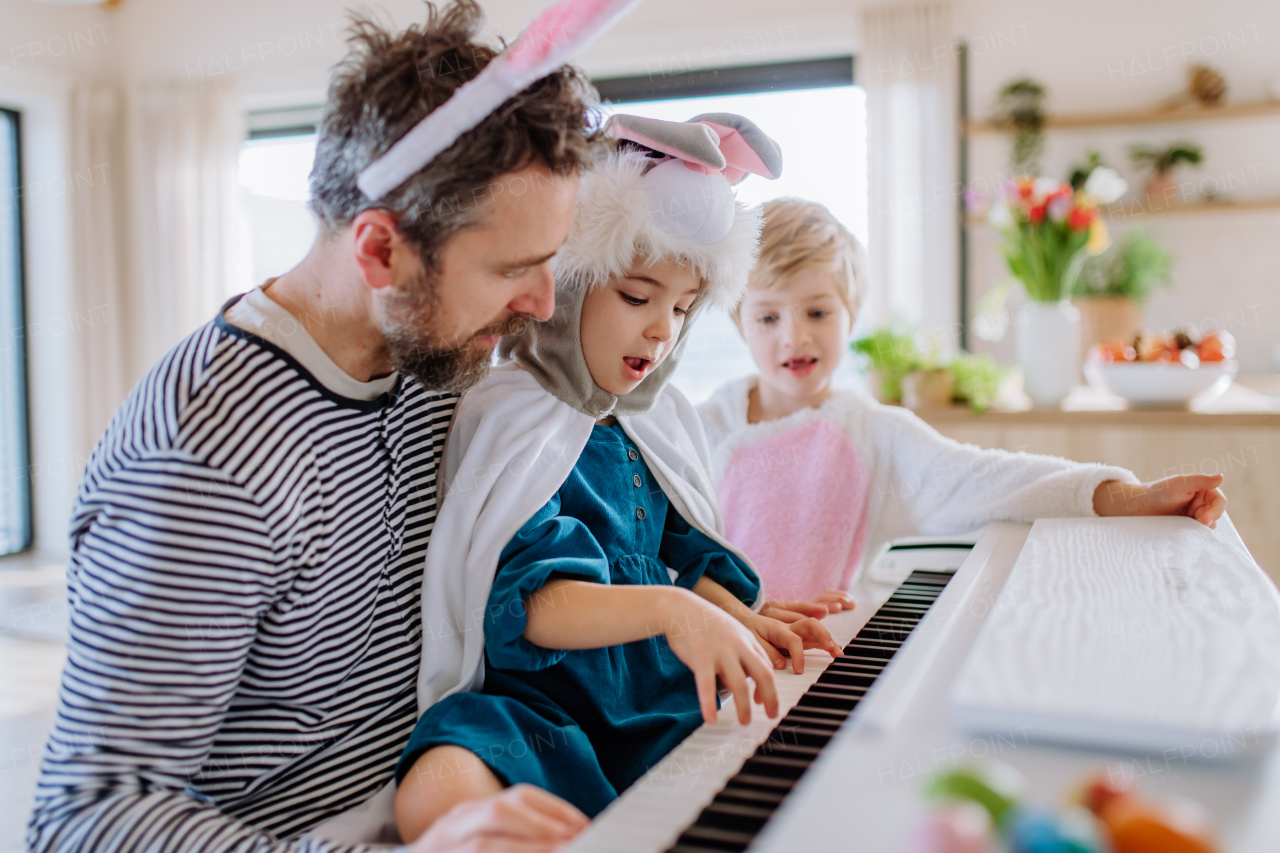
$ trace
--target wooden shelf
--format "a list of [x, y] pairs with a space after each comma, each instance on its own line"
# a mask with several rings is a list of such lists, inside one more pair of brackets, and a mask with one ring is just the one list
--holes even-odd
[[1270, 390], [1272, 386], [1265, 384], [1270, 377], [1246, 377], [1226, 390], [1220, 397], [1205, 403], [1192, 403], [1190, 407], [1152, 408], [1130, 407], [1123, 399], [1089, 386], [1078, 386], [1061, 406], [1041, 409], [1031, 408], [1029, 400], [1025, 400], [1023, 409], [990, 409], [982, 413], [974, 413], [966, 406], [920, 409], [915, 413], [936, 428], [943, 424], [980, 423], [1009, 426], [1020, 425], [1168, 427], [1251, 427], [1273, 429], [1280, 427], [1280, 399], [1249, 386], [1255, 386]]
[[[1280, 118], [1280, 100], [1246, 103], [1228, 104], [1218, 107], [1191, 107], [1070, 114], [1049, 116], [1044, 126], [1048, 129], [1079, 129], [1115, 126], [1208, 121], [1224, 119], [1276, 116]], [[964, 132], [970, 135], [1007, 132], [987, 122], [981, 121], [970, 121], [965, 124]]]
[[[1191, 203], [1166, 205], [1161, 207], [1152, 207], [1137, 199], [1123, 200], [1102, 209], [1103, 217], [1109, 221], [1123, 220], [1132, 218], [1163, 217], [1271, 210], [1280, 211], [1280, 198], [1203, 201]], [[984, 215], [970, 213], [964, 217], [967, 225], [988, 225]]]
[[1139, 217], [1192, 215], [1267, 210], [1280, 210], [1280, 198], [1260, 198], [1253, 199], [1201, 201], [1183, 204], [1172, 204], [1159, 207], [1152, 207], [1136, 199], [1131, 201], [1123, 200], [1103, 209], [1103, 216], [1111, 221]]

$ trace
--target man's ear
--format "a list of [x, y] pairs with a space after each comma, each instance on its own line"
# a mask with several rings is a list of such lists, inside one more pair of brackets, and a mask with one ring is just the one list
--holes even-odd
[[366, 284], [375, 289], [393, 286], [396, 280], [395, 270], [397, 250], [402, 251], [406, 248], [404, 239], [399, 231], [396, 217], [390, 211], [375, 208], [362, 211], [352, 220], [351, 235], [353, 252]]

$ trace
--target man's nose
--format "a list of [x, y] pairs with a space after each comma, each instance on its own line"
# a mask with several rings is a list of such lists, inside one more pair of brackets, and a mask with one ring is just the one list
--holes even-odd
[[555, 307], [555, 281], [550, 262], [539, 267], [538, 274], [525, 290], [508, 305], [513, 313], [529, 315], [538, 321], [547, 321], [552, 317]]

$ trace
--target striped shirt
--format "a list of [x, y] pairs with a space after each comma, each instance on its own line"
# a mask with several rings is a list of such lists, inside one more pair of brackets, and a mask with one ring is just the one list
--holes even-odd
[[285, 351], [218, 318], [180, 344], [134, 388], [89, 459], [73, 516], [69, 572], [70, 638], [55, 724], [46, 750], [27, 845], [38, 851], [345, 850], [342, 845], [296, 837], [318, 823], [367, 799], [386, 784], [417, 717], [415, 686], [421, 647], [420, 591], [425, 551], [436, 514], [436, 466], [457, 397], [433, 394], [406, 376], [375, 400], [351, 399], [335, 394]]

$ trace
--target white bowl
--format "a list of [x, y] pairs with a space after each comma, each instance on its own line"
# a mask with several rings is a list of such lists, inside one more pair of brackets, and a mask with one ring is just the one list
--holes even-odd
[[1091, 384], [1103, 388], [1139, 406], [1187, 404], [1192, 401], [1205, 402], [1222, 394], [1231, 384], [1238, 370], [1238, 361], [1203, 362], [1198, 368], [1189, 368], [1179, 363], [1147, 362], [1109, 362], [1089, 361], [1085, 363], [1085, 374]]

